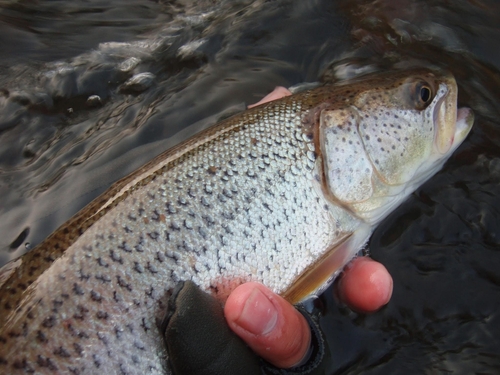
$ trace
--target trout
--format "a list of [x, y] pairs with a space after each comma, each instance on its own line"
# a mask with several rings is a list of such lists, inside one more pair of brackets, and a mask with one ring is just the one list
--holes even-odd
[[253, 108], [223, 121], [159, 156], [134, 173], [116, 183], [30, 252], [5, 266], [0, 273], [0, 372], [6, 374], [56, 374], [169, 374], [167, 353], [159, 326], [165, 315], [168, 297], [176, 284], [184, 280], [191, 280], [223, 302], [236, 285], [249, 281], [261, 282], [294, 303], [322, 289], [368, 240], [374, 228], [410, 194], [437, 171], [465, 138], [473, 124], [473, 112], [467, 108], [457, 109], [457, 84], [449, 73], [420, 70], [369, 75], [350, 82], [316, 88]]

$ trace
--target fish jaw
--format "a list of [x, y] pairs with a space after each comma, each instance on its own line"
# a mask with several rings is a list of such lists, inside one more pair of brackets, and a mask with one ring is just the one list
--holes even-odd
[[391, 203], [385, 206], [384, 210], [379, 215], [381, 220], [385, 217], [403, 200], [421, 186], [426, 181], [439, 171], [454, 152], [463, 142], [472, 128], [474, 121], [474, 114], [472, 110], [468, 108], [461, 108], [456, 110], [457, 118], [455, 122], [454, 120], [453, 132], [450, 138], [450, 144], [446, 152], [442, 155], [440, 151], [437, 151], [439, 146], [436, 144], [436, 151], [433, 156], [420, 166], [420, 167], [415, 173], [414, 179], [406, 186], [397, 193], [399, 199], [396, 199]]
[[446, 158], [457, 149], [460, 144], [464, 141], [473, 126], [474, 120], [474, 114], [470, 108], [457, 108], [458, 90], [457, 85], [453, 76], [448, 73], [442, 79], [440, 86], [440, 90], [447, 92], [440, 100], [434, 111], [434, 120], [436, 125], [435, 134], [435, 151]]
[[[436, 135], [434, 145], [434, 152], [430, 158], [424, 163], [420, 167], [415, 173], [415, 177], [406, 190], [410, 190], [410, 193], [415, 190], [427, 180], [441, 169], [445, 163], [466, 138], [471, 130], [474, 123], [474, 112], [469, 108], [463, 107], [452, 110], [446, 109], [445, 114], [438, 115], [441, 119], [447, 118], [446, 124], [439, 124], [436, 128]], [[449, 107], [449, 103], [445, 103], [441, 107]]]
[[452, 153], [465, 139], [471, 130], [474, 123], [474, 115], [473, 111], [469, 108], [463, 108], [458, 109], [454, 135], [450, 149]]
[[457, 117], [457, 103], [458, 91], [455, 79], [449, 73], [442, 77], [442, 82], [439, 84], [438, 95], [442, 95], [434, 109], [433, 117], [435, 125], [435, 136], [434, 145], [437, 152], [443, 155], [449, 151], [453, 143], [455, 128]]

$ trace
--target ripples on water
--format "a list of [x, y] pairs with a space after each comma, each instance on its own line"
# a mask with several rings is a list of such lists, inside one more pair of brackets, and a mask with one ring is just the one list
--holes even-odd
[[304, 81], [333, 80], [368, 71], [387, 70], [399, 65], [432, 65], [448, 68], [456, 75], [460, 90], [460, 102], [475, 109], [476, 123], [472, 133], [440, 173], [419, 190], [378, 228], [371, 241], [372, 256], [386, 265], [394, 278], [394, 298], [381, 312], [368, 316], [358, 315], [337, 304], [329, 290], [318, 302], [331, 354], [326, 363], [326, 373], [377, 374], [397, 373], [442, 374], [500, 373], [500, 256], [499, 249], [500, 167], [499, 129], [500, 5], [493, 1], [313, 1], [199, 1], [194, 7], [187, 1], [152, 2], [56, 1], [0, 1], [0, 153], [0, 263], [25, 252], [111, 184], [162, 151], [224, 116], [260, 99], [276, 85], [290, 86]]

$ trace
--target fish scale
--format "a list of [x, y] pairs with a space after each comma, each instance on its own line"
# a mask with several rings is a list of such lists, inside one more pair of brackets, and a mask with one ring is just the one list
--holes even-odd
[[[25, 257], [3, 269], [1, 277], [0, 336], [0, 365], [9, 373], [44, 373], [69, 372], [77, 374], [102, 372], [106, 374], [169, 374], [160, 323], [166, 314], [167, 301], [176, 283], [190, 279], [223, 302], [236, 286], [247, 281], [259, 281], [293, 301], [297, 301], [317, 289], [322, 284], [365, 243], [372, 230], [353, 210], [326, 191], [324, 164], [318, 144], [319, 133], [311, 118], [339, 107], [351, 106], [355, 97], [351, 88], [332, 86], [305, 92], [243, 112], [158, 157], [132, 175], [118, 182]], [[330, 120], [321, 119], [322, 126], [347, 125], [346, 116], [333, 111]], [[357, 89], [361, 94], [374, 84], [359, 83]], [[314, 285], [306, 278], [314, 273], [321, 276]], [[386, 79], [381, 81], [389, 89], [399, 87]], [[357, 152], [366, 152], [363, 146]]]

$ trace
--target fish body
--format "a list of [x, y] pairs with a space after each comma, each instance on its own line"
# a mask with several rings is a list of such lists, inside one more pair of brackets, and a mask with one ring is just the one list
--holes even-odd
[[228, 119], [158, 157], [133, 174], [119, 181], [29, 253], [5, 267], [0, 276], [0, 369], [1, 373], [150, 374], [168, 374], [167, 356], [159, 326], [164, 317], [170, 292], [179, 281], [191, 280], [223, 301], [234, 287], [246, 281], [260, 281], [292, 302], [297, 302], [327, 284], [333, 273], [344, 265], [365, 244], [376, 225], [407, 196], [438, 170], [469, 132], [473, 121], [472, 111], [464, 109], [457, 112], [457, 86], [449, 74], [419, 70], [388, 75], [367, 76], [348, 85], [324, 86], [259, 106]]

